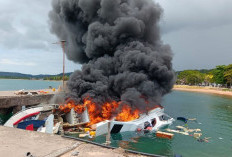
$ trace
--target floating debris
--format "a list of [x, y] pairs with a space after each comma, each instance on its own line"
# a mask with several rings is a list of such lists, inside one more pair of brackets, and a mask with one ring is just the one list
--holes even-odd
[[177, 117], [177, 120], [183, 121], [183, 122], [187, 123], [188, 119], [184, 117]]
[[190, 119], [183, 117], [177, 117], [177, 120], [182, 121], [185, 123], [187, 123], [189, 121], [193, 121], [197, 122], [197, 119], [195, 118], [188, 118]]
[[166, 129], [166, 131], [170, 132], [177, 133], [185, 135], [187, 135], [188, 137], [189, 133], [187, 132], [182, 132], [178, 130], [176, 130]]
[[201, 132], [201, 129], [189, 129], [185, 127], [181, 126], [176, 126], [176, 128], [181, 129], [185, 132], [191, 132], [189, 133], [194, 132]]
[[87, 134], [79, 134], [80, 139], [81, 138], [83, 138], [89, 135]]
[[210, 138], [212, 137], [206, 137], [202, 139], [200, 139], [200, 138], [196, 140], [199, 142], [204, 142], [208, 143]]
[[199, 138], [202, 136], [202, 133], [195, 133], [194, 132], [193, 137], [198, 139]]
[[174, 134], [164, 132], [158, 131], [156, 133], [156, 137], [163, 138], [172, 139], [174, 135]]

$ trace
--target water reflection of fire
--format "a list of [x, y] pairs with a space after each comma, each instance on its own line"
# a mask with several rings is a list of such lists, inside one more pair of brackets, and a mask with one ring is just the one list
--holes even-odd
[[118, 111], [120, 104], [120, 102], [112, 101], [113, 102], [108, 102], [104, 103], [100, 108], [94, 101], [89, 98], [85, 98], [87, 99], [84, 99], [83, 104], [76, 104], [72, 101], [71, 101], [68, 103], [60, 106], [59, 109], [63, 112], [67, 113], [71, 111], [71, 109], [73, 109], [79, 114], [84, 112], [86, 107], [87, 107], [89, 115], [90, 121], [89, 125], [95, 124], [99, 122], [111, 119], [113, 117], [115, 117], [115, 120], [125, 122], [134, 120], [138, 118], [140, 113], [138, 109], [133, 109], [128, 105], [125, 104], [121, 105], [120, 110]]

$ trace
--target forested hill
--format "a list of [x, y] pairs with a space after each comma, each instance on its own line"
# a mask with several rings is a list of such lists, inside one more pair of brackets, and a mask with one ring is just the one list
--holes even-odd
[[0, 77], [28, 77], [29, 78], [33, 76], [34, 75], [26, 74], [19, 73], [13, 72], [0, 72]]
[[[0, 78], [7, 78], [11, 79], [9, 78], [16, 79], [43, 79], [49, 77], [61, 76], [64, 74], [62, 73], [55, 75], [44, 74], [36, 75], [26, 74], [14, 72], [0, 72]], [[71, 73], [67, 73], [64, 75], [69, 76], [71, 75]]]

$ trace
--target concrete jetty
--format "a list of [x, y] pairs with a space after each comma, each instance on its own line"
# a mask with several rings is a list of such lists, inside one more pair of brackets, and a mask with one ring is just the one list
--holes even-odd
[[33, 95], [16, 95], [14, 91], [0, 91], [0, 109], [15, 107], [20, 106], [30, 106], [37, 105], [41, 103], [49, 103], [50, 100], [54, 95], [56, 93], [51, 90], [42, 90], [49, 93], [41, 93], [37, 92], [40, 90], [35, 90], [33, 91], [31, 90], [26, 92], [36, 92], [39, 94]]
[[19, 129], [0, 126], [0, 143], [1, 147], [0, 148], [1, 156], [13, 157], [17, 156], [22, 157], [29, 153], [34, 156], [37, 157], [41, 156], [46, 157], [56, 157], [54, 156], [69, 157], [75, 156], [82, 157], [100, 157], [98, 156], [105, 157], [122, 157], [126, 156], [130, 157], [142, 157], [142, 155], [131, 154], [125, 152], [121, 149], [109, 149], [94, 145], [70, 139], [65, 139], [58, 135], [48, 134], [32, 131], [23, 130]]
[[50, 89], [45, 89], [47, 90], [27, 90], [24, 92], [35, 92], [38, 94], [30, 95], [17, 95], [16, 92], [18, 91], [0, 91], [0, 114], [2, 115], [6, 115], [12, 112], [13, 110], [13, 113], [16, 113], [22, 109], [22, 106], [29, 107], [41, 104], [41, 103], [48, 104], [53, 96], [59, 92], [54, 92]]

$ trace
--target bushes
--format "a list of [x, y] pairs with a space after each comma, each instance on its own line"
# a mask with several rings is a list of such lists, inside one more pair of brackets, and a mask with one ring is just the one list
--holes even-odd
[[[63, 76], [51, 76], [49, 77], [45, 77], [44, 80], [63, 80]], [[64, 79], [66, 82], [69, 78], [69, 76], [65, 76]]]
[[232, 64], [226, 66], [224, 65], [220, 65], [215, 68], [211, 70], [185, 70], [177, 73], [177, 84], [194, 85], [209, 85], [213, 83], [214, 83], [218, 85], [227, 86], [227, 87], [232, 85]]

